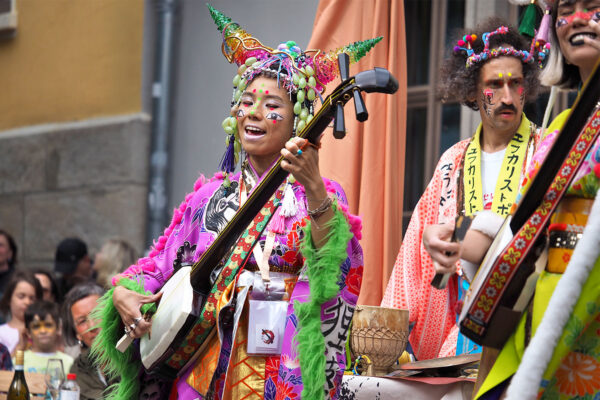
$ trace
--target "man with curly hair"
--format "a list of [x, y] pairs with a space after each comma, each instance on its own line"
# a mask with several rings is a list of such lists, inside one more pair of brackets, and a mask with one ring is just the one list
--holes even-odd
[[[540, 138], [535, 126], [523, 114], [524, 102], [535, 98], [538, 84], [538, 66], [533, 61], [546, 56], [530, 47], [517, 30], [498, 18], [489, 18], [472, 30], [462, 33], [451, 54], [442, 65], [439, 93], [443, 101], [454, 100], [480, 113], [481, 122], [473, 136], [454, 145], [443, 154], [436, 167], [433, 177], [415, 208], [383, 299], [381, 306], [408, 309], [413, 327], [408, 340], [417, 359], [427, 359], [481, 351], [478, 346], [459, 333], [456, 321], [461, 298], [468, 285], [468, 277], [475, 272], [458, 269], [459, 244], [450, 242], [456, 217], [460, 215], [472, 215], [483, 210], [488, 210], [502, 217], [506, 216], [517, 194], [527, 161]], [[446, 287], [440, 291], [429, 284], [436, 273], [452, 274]]]

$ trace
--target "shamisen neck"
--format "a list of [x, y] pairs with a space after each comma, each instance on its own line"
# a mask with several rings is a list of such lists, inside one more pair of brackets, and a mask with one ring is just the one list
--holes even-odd
[[481, 150], [487, 153], [494, 153], [505, 149], [512, 139], [516, 132], [520, 130], [521, 126], [526, 121], [522, 114], [520, 124], [517, 128], [505, 131], [496, 130], [487, 126], [481, 126], [480, 142]]

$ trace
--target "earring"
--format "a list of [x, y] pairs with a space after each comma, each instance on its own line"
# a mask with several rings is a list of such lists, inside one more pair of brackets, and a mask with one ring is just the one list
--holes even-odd
[[83, 348], [83, 342], [80, 340], [77, 341], [80, 348]]

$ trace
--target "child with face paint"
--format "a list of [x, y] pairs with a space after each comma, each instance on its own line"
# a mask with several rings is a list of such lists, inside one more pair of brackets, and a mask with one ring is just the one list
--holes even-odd
[[58, 306], [56, 304], [42, 300], [32, 304], [25, 310], [25, 322], [28, 336], [31, 340], [32, 344], [31, 348], [24, 353], [24, 367], [26, 372], [32, 372], [45, 373], [48, 360], [52, 358], [57, 358], [62, 360], [65, 373], [69, 371], [73, 362], [72, 357], [58, 350], [60, 342], [60, 322]]

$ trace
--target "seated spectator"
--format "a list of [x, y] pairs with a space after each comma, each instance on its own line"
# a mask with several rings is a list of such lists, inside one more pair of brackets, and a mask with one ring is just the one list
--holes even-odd
[[0, 343], [0, 370], [2, 370], [11, 371], [13, 367], [12, 364], [11, 356], [10, 352], [6, 346]]
[[71, 288], [77, 284], [86, 282], [91, 280], [93, 271], [90, 256], [89, 258], [87, 245], [81, 240], [77, 238], [67, 238], [60, 242], [57, 248], [55, 256], [55, 271], [59, 278], [58, 283], [60, 294], [63, 295], [68, 292]]
[[62, 299], [59, 294], [58, 286], [55, 278], [51, 271], [44, 268], [37, 268], [32, 271], [42, 287], [43, 295], [43, 300], [55, 303], [61, 303]]
[[93, 268], [97, 273], [96, 281], [105, 288], [112, 288], [111, 281], [112, 277], [121, 273], [130, 266], [136, 263], [139, 257], [137, 252], [133, 246], [126, 241], [119, 239], [109, 239], [102, 247], [96, 255]]
[[0, 296], [2, 296], [10, 275], [13, 271], [17, 261], [17, 246], [12, 236], [7, 232], [0, 229]]
[[64, 371], [69, 371], [73, 362], [72, 357], [58, 350], [59, 342], [59, 329], [60, 323], [58, 305], [47, 301], [41, 300], [30, 305], [25, 312], [25, 323], [27, 333], [32, 342], [32, 347], [24, 352], [24, 371], [31, 372], [46, 373], [46, 368], [49, 359], [54, 358], [62, 359]]
[[104, 294], [104, 289], [95, 284], [88, 282], [74, 287], [66, 294], [62, 305], [63, 327], [63, 334], [68, 345], [78, 343], [82, 349], [81, 353], [75, 360], [69, 372], [76, 374], [76, 379], [81, 389], [80, 400], [89, 400], [102, 398], [107, 387], [117, 382], [108, 380], [103, 373], [93, 362], [89, 354], [91, 346], [100, 330], [94, 327], [98, 324], [90, 318], [90, 314], [97, 304], [98, 299]]
[[13, 354], [18, 343], [21, 341], [24, 347], [27, 347], [27, 342], [25, 336], [25, 321], [24, 317], [25, 311], [29, 305], [42, 298], [42, 289], [40, 283], [30, 271], [15, 271], [12, 275], [7, 284], [6, 289], [0, 301], [0, 309], [3, 313], [8, 314], [8, 322], [0, 326], [0, 343], [4, 344], [9, 350]]

